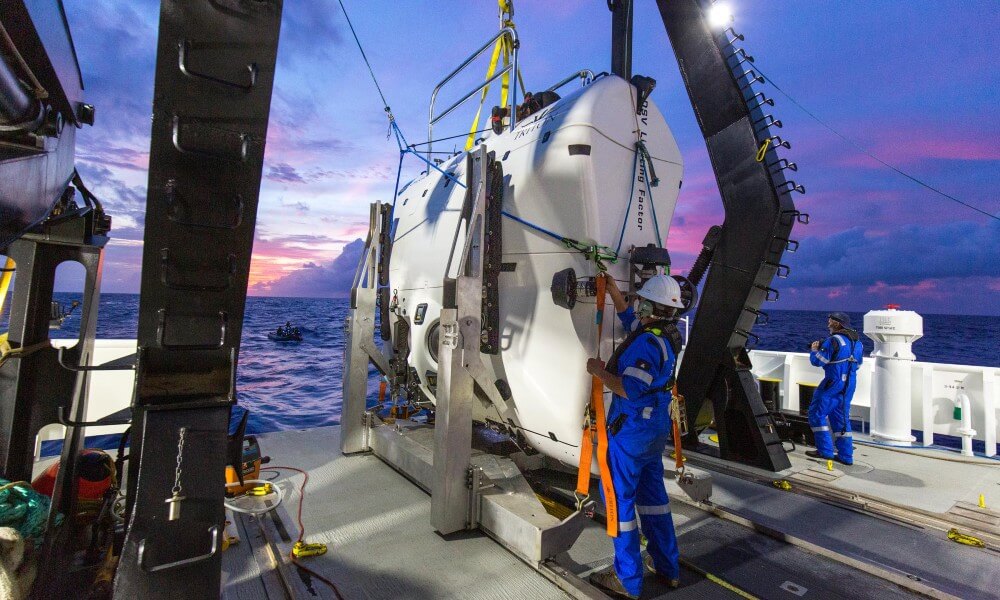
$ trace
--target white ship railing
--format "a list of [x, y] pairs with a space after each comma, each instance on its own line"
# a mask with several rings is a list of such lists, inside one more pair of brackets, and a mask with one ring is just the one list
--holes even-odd
[[[1000, 368], [921, 362], [914, 362], [911, 389], [911, 421], [913, 429], [934, 434], [923, 435], [923, 445], [932, 445], [934, 435], [960, 436], [961, 420], [954, 419], [953, 409], [958, 395], [964, 393], [971, 401], [972, 425], [976, 432], [975, 439], [984, 441], [987, 456], [996, 455], [1000, 414]], [[750, 352], [755, 377], [779, 380], [779, 408], [798, 412], [800, 404], [800, 384], [816, 385], [823, 377], [822, 369], [810, 365], [808, 354], [760, 350]], [[127, 407], [131, 403], [135, 371], [99, 371], [91, 373], [88, 405], [84, 420], [93, 421]], [[852, 417], [870, 423], [874, 359], [866, 357], [858, 372], [858, 384], [852, 404]], [[97, 339], [95, 343], [93, 364], [102, 364], [134, 354], [136, 350], [136, 340]], [[38, 441], [63, 439], [65, 429], [57, 423], [42, 429]], [[89, 436], [124, 432], [125, 426], [90, 426], [86, 431]], [[76, 340], [53, 340], [53, 346], [70, 346]]]
[[[88, 402], [83, 421], [89, 422], [94, 421], [127, 407], [131, 404], [135, 379], [135, 370], [116, 370], [90, 372]], [[91, 364], [99, 365], [134, 355], [137, 350], [137, 341], [133, 339], [95, 339]], [[35, 457], [40, 456], [40, 449], [42, 441], [63, 440], [65, 436], [65, 427], [57, 423], [52, 423], [42, 428], [37, 436], [35, 448]], [[86, 435], [91, 436], [125, 432], [126, 425], [108, 425], [106, 426], [86, 426]], [[77, 343], [77, 339], [51, 339], [53, 347], [71, 347]]]
[[[964, 393], [971, 399], [972, 426], [977, 432], [974, 438], [985, 442], [987, 456], [996, 456], [1000, 402], [1000, 372], [999, 368], [923, 362], [913, 362], [911, 389], [911, 428], [923, 432], [923, 446], [931, 445], [935, 434], [961, 437], [962, 420], [953, 418], [957, 395]], [[779, 380], [780, 408], [798, 412], [800, 405], [800, 384], [818, 384], [823, 378], [823, 369], [810, 365], [808, 353], [795, 353], [759, 350], [749, 352], [753, 365], [752, 372], [756, 377]], [[867, 355], [858, 372], [858, 383], [852, 403], [852, 418], [869, 422], [873, 402], [871, 385], [875, 361]]]

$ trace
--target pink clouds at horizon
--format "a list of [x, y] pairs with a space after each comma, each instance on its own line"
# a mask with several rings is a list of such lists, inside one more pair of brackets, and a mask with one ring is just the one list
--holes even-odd
[[[877, 140], [867, 151], [896, 166], [912, 165], [929, 160], [941, 160], [996, 161], [1000, 160], [1000, 143], [981, 137], [969, 137], [973, 132], [968, 130], [936, 131], [927, 131], [920, 128], [889, 127], [878, 131]], [[844, 153], [835, 163], [840, 166], [860, 168], [883, 168], [878, 162], [860, 152]]]
[[943, 278], [922, 280], [914, 284], [887, 284], [880, 281], [861, 285], [851, 284], [821, 287], [799, 287], [782, 289], [780, 300], [771, 307], [778, 309], [812, 309], [845, 310], [862, 312], [895, 304], [902, 308], [928, 314], [964, 314], [997, 315], [1000, 308], [995, 302], [991, 303], [989, 291], [1000, 292], [1000, 277], [973, 277], [969, 278]]

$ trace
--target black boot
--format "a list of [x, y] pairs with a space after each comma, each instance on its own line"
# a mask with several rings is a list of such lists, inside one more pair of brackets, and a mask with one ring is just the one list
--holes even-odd
[[833, 456], [824, 456], [817, 451], [813, 450], [807, 450], [804, 454], [808, 457], [815, 458], [825, 460], [830, 460], [834, 458]]
[[625, 598], [632, 600], [637, 600], [640, 596], [629, 593], [619, 579], [612, 566], [611, 568], [590, 575], [589, 579], [590, 583], [615, 596]]
[[644, 557], [644, 565], [647, 570], [655, 574], [658, 579], [670, 587], [675, 589], [679, 587], [680, 583], [679, 579], [670, 578], [658, 572], [656, 569], [651, 555], [647, 554]]

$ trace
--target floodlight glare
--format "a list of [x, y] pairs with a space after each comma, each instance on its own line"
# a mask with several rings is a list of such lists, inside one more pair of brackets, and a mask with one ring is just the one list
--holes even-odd
[[723, 28], [728, 26], [734, 18], [729, 7], [726, 3], [720, 2], [712, 5], [707, 15], [709, 23], [713, 28]]

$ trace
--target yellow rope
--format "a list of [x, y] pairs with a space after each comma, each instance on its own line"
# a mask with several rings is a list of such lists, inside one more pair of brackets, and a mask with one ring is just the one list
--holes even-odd
[[760, 147], [755, 157], [757, 162], [761, 162], [764, 160], [766, 152], [769, 147], [771, 142], [771, 138], [767, 138], [764, 142]]
[[[10, 257], [7, 257], [2, 272], [0, 272], [0, 316], [2, 316], [8, 290], [14, 273], [15, 263]], [[0, 352], [9, 347], [7, 343], [8, 332], [4, 332], [0, 334]]]
[[0, 315], [2, 315], [7, 293], [14, 274], [15, 264], [12, 258], [7, 257], [2, 272], [0, 272]]
[[948, 539], [960, 544], [981, 548], [987, 547], [984, 541], [971, 535], [961, 533], [957, 529], [953, 528], [948, 531], [947, 535]]

